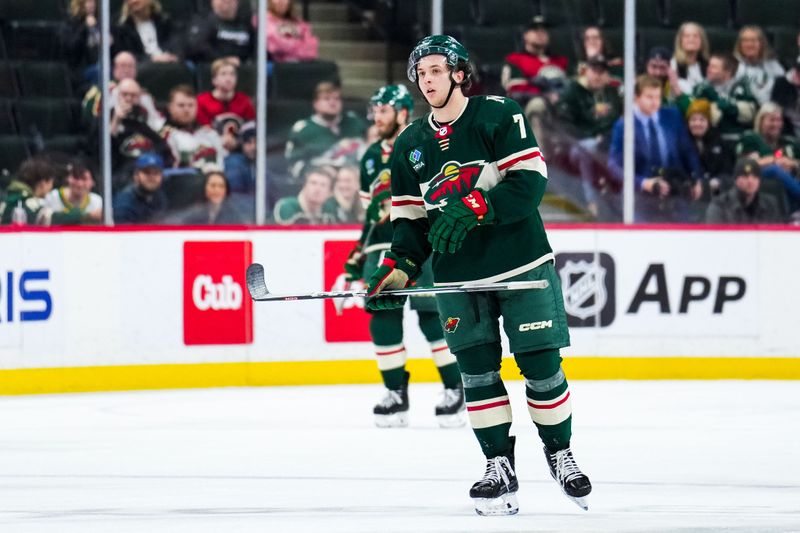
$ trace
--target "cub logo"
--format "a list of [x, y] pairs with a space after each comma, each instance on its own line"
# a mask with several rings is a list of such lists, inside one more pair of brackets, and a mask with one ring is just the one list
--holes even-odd
[[454, 333], [456, 330], [460, 321], [460, 317], [448, 317], [443, 327], [444, 331], [448, 333]]
[[482, 169], [486, 165], [486, 161], [475, 161], [463, 164], [452, 161], [444, 164], [439, 174], [430, 180], [428, 189], [424, 197], [426, 203], [442, 207], [447, 204], [447, 199], [451, 197], [461, 198], [467, 195], [475, 188]]

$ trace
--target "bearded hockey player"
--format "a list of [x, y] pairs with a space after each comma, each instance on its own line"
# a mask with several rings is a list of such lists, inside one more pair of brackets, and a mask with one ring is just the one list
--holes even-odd
[[469, 490], [479, 514], [515, 514], [518, 510], [516, 494], [518, 487], [514, 451], [515, 437], [509, 435], [512, 413], [506, 389], [500, 377], [501, 355], [499, 320], [501, 316], [513, 356], [525, 380], [528, 411], [544, 445], [544, 454], [551, 474], [565, 494], [586, 510], [585, 498], [591, 491], [591, 483], [575, 462], [571, 449], [571, 398], [558, 351], [570, 343], [559, 280], [554, 267], [554, 256], [537, 209], [546, 188], [547, 169], [536, 141], [518, 103], [498, 96], [465, 97], [472, 71], [467, 50], [453, 37], [433, 34], [418, 43], [409, 57], [407, 74], [431, 106], [432, 112], [414, 122], [400, 134], [395, 144], [392, 168], [392, 218], [394, 231], [390, 250], [369, 280], [367, 307], [375, 310], [392, 309], [403, 304], [404, 297], [379, 294], [383, 290], [405, 287], [420, 275], [420, 267], [432, 253], [435, 285], [444, 286], [475, 282], [547, 280], [548, 289], [482, 293], [458, 293], [437, 296], [448, 346], [456, 357], [463, 378], [469, 420], [487, 461], [484, 476]]
[[[394, 144], [401, 130], [406, 127], [413, 108], [413, 98], [404, 85], [388, 85], [379, 89], [370, 100], [370, 113], [381, 138], [367, 149], [361, 161], [360, 169], [361, 179], [360, 196], [366, 212], [366, 221], [359, 242], [349, 256], [345, 266], [348, 281], [352, 281], [363, 278], [363, 272], [374, 272], [392, 242], [392, 228], [389, 218], [391, 202], [391, 168]], [[371, 311], [370, 328], [378, 364], [386, 390], [385, 396], [373, 409], [376, 425], [380, 427], [404, 427], [408, 425], [408, 387], [409, 373], [405, 370], [406, 352], [403, 342], [403, 307], [394, 309]], [[463, 426], [465, 405], [461, 378], [455, 358], [448, 349], [440, 323], [435, 299], [430, 297], [411, 298], [411, 308], [417, 312], [420, 328], [428, 341], [433, 359], [444, 385], [441, 402], [435, 407], [435, 415], [440, 427]], [[423, 265], [422, 281], [433, 282], [430, 261]]]

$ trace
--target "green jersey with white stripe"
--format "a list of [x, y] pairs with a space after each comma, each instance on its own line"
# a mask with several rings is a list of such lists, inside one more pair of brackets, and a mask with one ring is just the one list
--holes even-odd
[[434, 276], [437, 286], [474, 281], [501, 281], [537, 267], [554, 259], [538, 209], [546, 187], [547, 169], [532, 131], [519, 105], [511, 99], [495, 96], [476, 96], [468, 99], [462, 113], [450, 124], [440, 125], [429, 114], [415, 121], [401, 133], [396, 142], [392, 166], [392, 218], [394, 230], [392, 249], [398, 256], [408, 258], [420, 265], [432, 251], [427, 236], [428, 230], [449, 202], [458, 201], [476, 188], [483, 189], [496, 215], [493, 223], [476, 227], [468, 233], [462, 247], [454, 253], [434, 253], [433, 262]]
[[[369, 146], [362, 157], [360, 165], [360, 198], [365, 211], [376, 197], [391, 190], [391, 170], [393, 147], [384, 139]], [[383, 220], [376, 223], [368, 220], [362, 233], [362, 241], [369, 234], [369, 242], [363, 242], [365, 253], [374, 249], [388, 249], [392, 239], [392, 227], [389, 220]], [[387, 211], [391, 200], [386, 199]], [[370, 231], [374, 223], [375, 228]]]

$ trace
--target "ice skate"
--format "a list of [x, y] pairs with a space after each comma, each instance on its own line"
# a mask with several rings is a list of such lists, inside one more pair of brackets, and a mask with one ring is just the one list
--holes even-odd
[[518, 513], [518, 505], [516, 494], [518, 483], [514, 468], [514, 451], [515, 437], [511, 437], [511, 448], [508, 454], [487, 459], [486, 469], [483, 478], [474, 484], [470, 490], [470, 496], [474, 501], [476, 513], [482, 516], [505, 515], [512, 515]]
[[376, 404], [373, 410], [376, 426], [383, 428], [400, 427], [407, 427], [409, 422], [408, 417], [409, 404], [408, 397], [408, 389], [409, 373], [405, 372], [404, 380], [400, 388], [396, 390], [387, 389], [385, 395], [378, 404]]
[[436, 405], [435, 410], [436, 420], [440, 427], [445, 428], [450, 428], [461, 427], [466, 423], [465, 414], [466, 410], [463, 387], [460, 383], [456, 388], [444, 388], [440, 403]]
[[584, 510], [588, 510], [588, 503], [585, 497], [591, 492], [592, 488], [589, 478], [581, 472], [575, 461], [570, 448], [551, 453], [545, 446], [544, 451], [549, 467], [552, 476], [560, 486], [563, 493]]

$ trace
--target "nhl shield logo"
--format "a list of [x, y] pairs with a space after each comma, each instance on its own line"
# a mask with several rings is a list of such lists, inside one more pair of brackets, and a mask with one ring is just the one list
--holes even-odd
[[607, 326], [613, 321], [615, 313], [614, 294], [614, 262], [608, 254], [600, 253], [596, 258], [593, 253], [559, 253], [556, 261], [564, 296], [564, 306], [568, 316], [568, 322], [570, 326]]
[[579, 318], [584, 319], [597, 314], [605, 305], [607, 298], [604, 282], [606, 273], [605, 269], [596, 263], [589, 263], [585, 261], [567, 261], [560, 273], [564, 294], [565, 308], [568, 313]]

